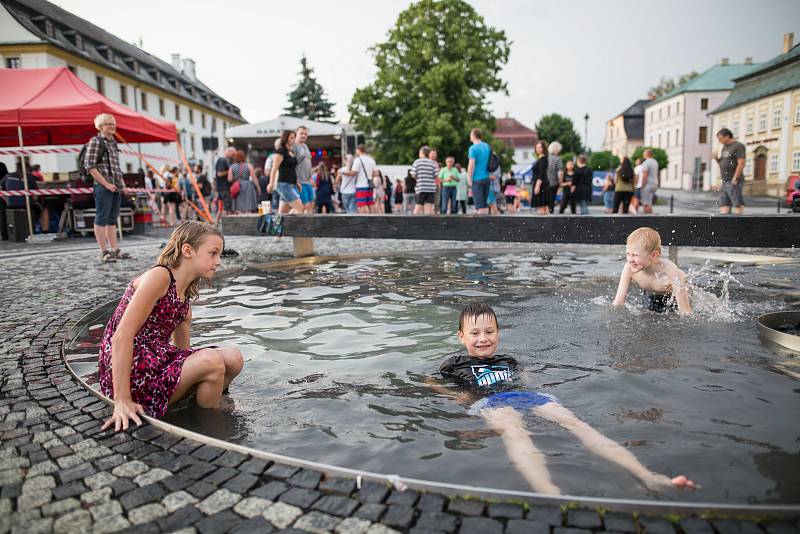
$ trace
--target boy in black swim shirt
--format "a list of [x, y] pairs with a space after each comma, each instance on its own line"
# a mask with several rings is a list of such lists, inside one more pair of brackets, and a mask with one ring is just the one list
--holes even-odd
[[623, 467], [643, 482], [651, 490], [672, 486], [694, 488], [694, 483], [683, 475], [672, 478], [649, 471], [628, 450], [602, 435], [560, 404], [554, 396], [539, 393], [513, 390], [517, 376], [517, 361], [508, 355], [496, 355], [499, 338], [499, 326], [493, 309], [483, 302], [466, 305], [459, 319], [458, 336], [469, 354], [450, 357], [441, 364], [440, 371], [443, 377], [451, 378], [467, 389], [457, 392], [428, 377], [426, 383], [436, 392], [450, 396], [462, 403], [471, 405], [470, 413], [482, 416], [490, 427], [500, 434], [511, 461], [536, 492], [560, 495], [560, 490], [552, 481], [543, 455], [534, 445], [524, 425], [522, 412], [528, 408], [534, 414], [555, 423], [570, 431], [592, 452]]

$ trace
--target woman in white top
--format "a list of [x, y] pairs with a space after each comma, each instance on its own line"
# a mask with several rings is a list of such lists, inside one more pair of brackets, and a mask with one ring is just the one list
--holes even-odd
[[635, 190], [634, 196], [631, 200], [629, 209], [629, 213], [636, 214], [641, 201], [641, 191], [643, 176], [642, 158], [636, 158], [635, 163], [634, 172], [636, 177]]

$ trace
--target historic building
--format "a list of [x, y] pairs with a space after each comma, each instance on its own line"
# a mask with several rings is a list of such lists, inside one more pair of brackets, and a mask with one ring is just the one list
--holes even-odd
[[[747, 194], [782, 196], [789, 176], [800, 175], [800, 45], [793, 45], [793, 33], [784, 35], [783, 53], [761, 65], [756, 69], [735, 79], [735, 85], [725, 101], [711, 113], [714, 133], [724, 127], [729, 128], [739, 142], [744, 143], [747, 149], [745, 172], [745, 188]], [[711, 168], [711, 183], [716, 186], [719, 182], [719, 168], [715, 163]], [[714, 136], [712, 140], [712, 151], [717, 154], [721, 145]]]
[[604, 136], [603, 151], [610, 151], [618, 157], [631, 156], [635, 150], [643, 144], [644, 120], [644, 114], [643, 107], [649, 100], [637, 100], [634, 104], [607, 122]]
[[730, 64], [728, 58], [668, 93], [645, 104], [644, 145], [660, 148], [666, 151], [669, 161], [668, 167], [660, 170], [661, 188], [692, 190], [696, 189], [709, 190], [711, 186], [709, 165], [712, 139], [711, 120], [708, 113], [722, 103], [734, 87], [734, 79], [754, 71], [759, 66], [753, 64], [751, 58], [747, 58], [743, 64]]
[[535, 160], [535, 146], [539, 139], [536, 131], [527, 127], [515, 119], [509, 117], [507, 113], [504, 118], [495, 118], [496, 125], [494, 135], [495, 138], [502, 141], [508, 147], [514, 150], [515, 171], [520, 171], [528, 168]]
[[[45, 0], [0, 0], [0, 66], [7, 68], [38, 68], [66, 66], [88, 85], [109, 98], [138, 112], [174, 122], [180, 135], [187, 158], [208, 164], [213, 156], [212, 150], [203, 150], [202, 138], [214, 138], [220, 149], [226, 145], [224, 133], [229, 126], [246, 122], [238, 108], [215, 93], [197, 78], [193, 60], [173, 54], [171, 64], [160, 59]], [[31, 163], [41, 165], [44, 173], [73, 171], [76, 167], [76, 156], [71, 154], [31, 155]], [[168, 159], [177, 161], [177, 152], [174, 144], [146, 143], [134, 145], [133, 150], [156, 156], [157, 160], [152, 162], [156, 166]], [[120, 160], [124, 171], [131, 172], [143, 166], [137, 156], [123, 155]], [[9, 156], [2, 160], [13, 169], [13, 158]]]

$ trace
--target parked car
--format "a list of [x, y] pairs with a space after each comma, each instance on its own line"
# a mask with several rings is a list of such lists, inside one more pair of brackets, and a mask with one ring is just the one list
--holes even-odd
[[787, 181], [786, 198], [786, 206], [793, 209], [791, 210], [796, 213], [800, 213], [800, 176], [790, 176]]

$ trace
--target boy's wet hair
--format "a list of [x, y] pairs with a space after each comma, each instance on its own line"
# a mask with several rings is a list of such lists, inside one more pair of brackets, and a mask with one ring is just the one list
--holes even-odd
[[494, 320], [495, 324], [499, 329], [499, 326], [496, 315], [491, 306], [483, 302], [477, 302], [475, 303], [471, 303], [466, 305], [460, 314], [458, 331], [463, 332], [465, 322], [469, 319], [473, 318], [477, 318], [482, 316], [486, 316]]
[[657, 231], [649, 227], [640, 227], [632, 232], [628, 237], [626, 241], [627, 244], [638, 243], [643, 245], [647, 252], [660, 251], [662, 246], [660, 235]]

